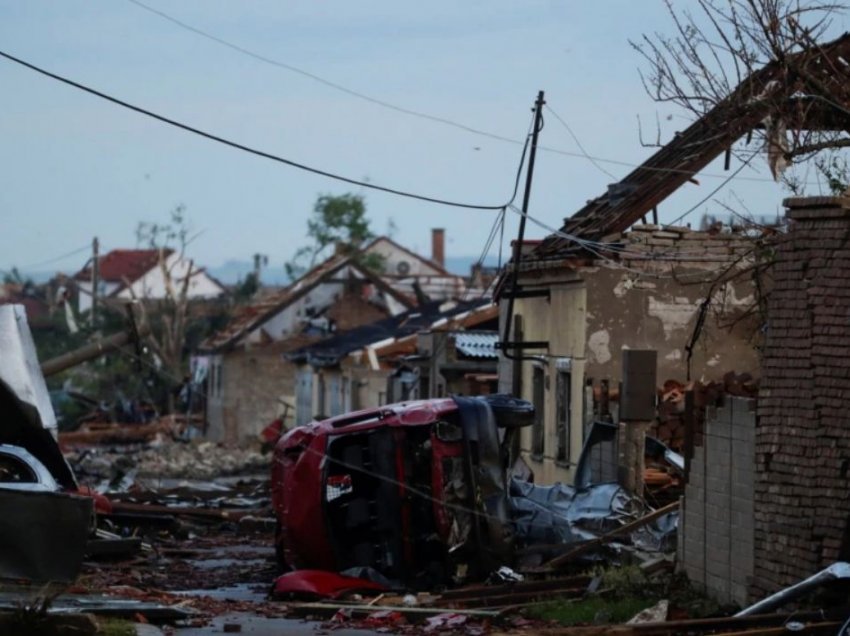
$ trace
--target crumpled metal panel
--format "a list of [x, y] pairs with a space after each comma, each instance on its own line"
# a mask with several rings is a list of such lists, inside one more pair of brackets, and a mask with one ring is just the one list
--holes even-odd
[[472, 357], [494, 359], [498, 358], [498, 352], [496, 348], [499, 338], [499, 334], [458, 332], [453, 335], [456, 350], [465, 356]]
[[[517, 479], [512, 479], [510, 485], [510, 499], [517, 540], [527, 545], [569, 544], [590, 540], [617, 529], [645, 515], [648, 511], [641, 499], [631, 494], [615, 483], [601, 483], [578, 489], [561, 483], [547, 486], [537, 485]], [[675, 550], [678, 519], [678, 510], [667, 514], [623, 537], [623, 541], [641, 549], [654, 552], [670, 552]]]
[[55, 414], [52, 407], [44, 378], [41, 372], [35, 348], [26, 318], [25, 308], [21, 305], [8, 304], [0, 306], [0, 380], [8, 386], [18, 399], [35, 407], [41, 420], [41, 425], [55, 433], [57, 426]]
[[571, 543], [588, 540], [616, 529], [640, 516], [644, 510], [642, 503], [617, 484], [611, 483], [600, 484], [579, 490], [561, 483], [547, 486], [537, 485], [512, 478], [510, 485], [511, 504], [517, 537], [525, 544], [542, 544]]
[[[774, 612], [787, 603], [799, 598], [814, 589], [822, 585], [838, 579], [850, 579], [850, 563], [839, 561], [829, 566], [823, 570], [764, 599], [746, 608], [734, 615], [736, 617], [750, 616]], [[843, 628], [837, 633], [842, 634], [846, 633]]]
[[79, 572], [86, 548], [93, 508], [93, 498], [54, 492], [24, 491], [0, 488], [0, 579], [25, 579], [36, 583], [73, 581]]

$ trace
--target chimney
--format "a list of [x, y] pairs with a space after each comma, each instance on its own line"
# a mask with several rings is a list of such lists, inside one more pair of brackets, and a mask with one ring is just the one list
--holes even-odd
[[445, 267], [445, 230], [442, 228], [434, 228], [432, 231], [432, 242], [431, 259], [441, 267]]

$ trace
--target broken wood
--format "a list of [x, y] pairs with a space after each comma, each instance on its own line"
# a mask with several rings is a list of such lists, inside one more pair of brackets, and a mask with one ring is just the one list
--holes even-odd
[[237, 521], [243, 517], [250, 515], [258, 515], [263, 511], [246, 509], [218, 509], [183, 507], [170, 507], [165, 505], [124, 502], [112, 502], [113, 512], [143, 514], [185, 516], [204, 518], [216, 520]]
[[679, 502], [675, 501], [623, 526], [589, 541], [567, 552], [552, 559], [541, 566], [541, 570], [552, 570], [570, 562], [577, 557], [582, 555], [613, 540], [618, 537], [632, 532], [679, 508]]
[[435, 607], [431, 608], [418, 607], [357, 604], [350, 604], [334, 602], [326, 603], [320, 602], [291, 603], [287, 606], [291, 613], [301, 616], [314, 616], [331, 617], [342, 608], [353, 617], [364, 617], [377, 611], [387, 612], [397, 612], [403, 615], [410, 621], [423, 620], [429, 617], [447, 613], [460, 614], [473, 618], [494, 620], [501, 616], [500, 612], [491, 610], [439, 608]]

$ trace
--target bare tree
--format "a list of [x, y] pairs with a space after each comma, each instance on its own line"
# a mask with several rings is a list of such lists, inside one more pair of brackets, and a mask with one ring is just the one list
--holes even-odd
[[[150, 328], [147, 343], [163, 368], [163, 375], [175, 385], [179, 383], [184, 374], [184, 351], [189, 315], [190, 299], [189, 295], [192, 278], [200, 273], [191, 259], [185, 258], [186, 247], [191, 240], [189, 227], [185, 214], [185, 206], [179, 205], [171, 213], [171, 220], [168, 224], [140, 223], [136, 231], [138, 243], [158, 251], [158, 266], [164, 285], [163, 298], [150, 298], [148, 289], [135, 290], [129, 281], [125, 281], [136, 305], [139, 325]], [[169, 391], [169, 411], [173, 406], [172, 396]]]
[[847, 7], [838, 1], [771, 0], [695, 0], [684, 5], [687, 9], [675, 9], [672, 0], [664, 0], [675, 27], [673, 36], [660, 34], [646, 35], [632, 45], [648, 63], [648, 70], [640, 75], [649, 96], [659, 102], [677, 104], [697, 118], [722, 111], [724, 118], [750, 118], [756, 135], [762, 136], [771, 169], [776, 177], [791, 163], [802, 161], [816, 153], [850, 146], [850, 63], [850, 40], [844, 37], [826, 43], [833, 18]]

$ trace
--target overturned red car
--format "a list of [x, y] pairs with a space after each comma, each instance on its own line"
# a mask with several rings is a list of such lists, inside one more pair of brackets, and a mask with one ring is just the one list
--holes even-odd
[[530, 403], [504, 395], [454, 397], [401, 403], [355, 412], [295, 428], [283, 436], [275, 446], [272, 473], [272, 499], [278, 522], [276, 545], [281, 566], [344, 571], [368, 566], [389, 579], [415, 586], [450, 580], [461, 574], [484, 574], [508, 562], [513, 552], [513, 528], [510, 517], [507, 480], [508, 450], [514, 429], [532, 423], [535, 411]]

